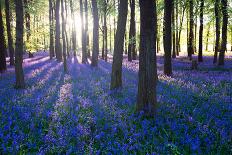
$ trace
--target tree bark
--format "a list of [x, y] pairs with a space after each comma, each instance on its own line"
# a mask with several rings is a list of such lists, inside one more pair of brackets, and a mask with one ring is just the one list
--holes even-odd
[[176, 11], [175, 9], [176, 13], [175, 11], [176, 18], [175, 16], [176, 20], [176, 27], [175, 32], [176, 30], [175, 34], [176, 32], [176, 39], [175, 43], [176, 49], [176, 55], [179, 56], [179, 52], [178, 39], [179, 37], [178, 32], [179, 26], [178, 28], [179, 25], [178, 20], [179, 12], [178, 14], [179, 9], [178, 11], [179, 5], [178, 3], [180, 2], [177, 0], [176, 1]]
[[112, 66], [111, 81], [111, 89], [113, 89], [118, 88], [122, 86], [122, 67], [123, 53], [123, 49], [124, 39], [126, 27], [127, 16], [128, 8], [128, 0], [120, 0], [119, 8], [119, 12], [118, 19], [116, 36], [114, 46], [113, 62]]
[[173, 1], [172, 14], [172, 58], [176, 58], [176, 33], [175, 35], [176, 30], [174, 29], [176, 29], [175, 25], [176, 27], [175, 22], [175, 6], [174, 8], [175, 3]]
[[210, 23], [208, 26], [206, 40], [206, 51], [208, 51], [209, 40], [210, 28]]
[[131, 17], [130, 22], [129, 38], [128, 51], [128, 61], [132, 61], [132, 59], [135, 60], [136, 58], [135, 50], [136, 46], [136, 30], [135, 15], [135, 0], [130, 0]]
[[204, 0], [201, 0], [200, 5], [201, 5], [200, 8], [200, 22], [199, 37], [199, 49], [198, 58], [198, 62], [203, 62], [203, 55], [202, 57], [203, 53], [203, 20], [204, 6]]
[[82, 25], [81, 23], [82, 37], [82, 63], [87, 63], [87, 54], [86, 39], [86, 35], [84, 26], [84, 22], [83, 9], [83, 4], [82, 0], [80, 0], [80, 11], [81, 21]]
[[222, 38], [221, 47], [219, 55], [219, 60], [218, 65], [224, 65], [225, 57], [225, 53], [227, 46], [226, 48], [227, 44], [227, 33], [228, 19], [227, 4], [227, 0], [221, 0], [222, 6], [223, 21], [222, 26]]
[[6, 10], [5, 8], [6, 20], [7, 33], [8, 41], [8, 46], [10, 57], [10, 65], [13, 66], [14, 64], [14, 55], [13, 40], [11, 30], [11, 25], [12, 17], [10, 9], [9, 0], [5, 0], [5, 4]]
[[220, 44], [220, 11], [219, 7], [220, 3], [220, 0], [215, 0], [215, 20], [216, 20], [215, 22], [216, 34], [215, 49], [214, 54], [214, 58], [213, 62], [214, 64], [217, 63], [218, 51], [219, 53], [220, 46], [219, 48]]
[[61, 9], [62, 23], [62, 33], [63, 47], [63, 60], [64, 72], [67, 73], [67, 68], [66, 53], [66, 41], [65, 34], [66, 24], [66, 20], [64, 16], [64, 0], [61, 0]]
[[193, 11], [193, 0], [189, 0], [189, 7], [190, 5], [189, 10], [190, 19], [189, 28], [189, 36], [188, 51], [188, 56], [191, 61], [192, 59], [192, 54], [195, 53], [194, 50], [194, 30], [193, 32], [194, 28], [194, 24]]
[[4, 35], [4, 27], [3, 22], [2, 11], [1, 2], [0, 4], [0, 73], [4, 72], [7, 68], [6, 65], [6, 54], [5, 56], [6, 52], [5, 38]]
[[139, 76], [138, 91], [137, 100], [136, 111], [138, 112], [143, 111], [146, 116], [153, 116], [156, 112], [157, 103], [156, 92], [156, 58], [156, 28], [157, 22], [156, 5], [154, 0], [141, 0], [139, 1], [140, 7], [140, 25], [141, 23], [140, 32], [140, 44], [139, 65]]
[[105, 45], [104, 50], [105, 50], [104, 53], [105, 53], [104, 58], [107, 63], [108, 48], [108, 42], [107, 37], [108, 39], [107, 34], [107, 8], [108, 0], [104, 0], [104, 15], [103, 19], [104, 27], [103, 25], [104, 37], [103, 35], [104, 41], [104, 47]]
[[92, 64], [90, 64], [94, 67], [98, 66], [98, 62], [99, 48], [99, 22], [98, 7], [97, 2], [96, 0], [92, 0], [92, 6], [93, 12], [92, 10], [93, 16], [93, 44], [92, 59]]
[[49, 0], [49, 18], [50, 32], [50, 44], [49, 49], [50, 53], [49, 51], [50, 55], [50, 59], [51, 59], [55, 56], [54, 51], [54, 32], [53, 34], [54, 30], [54, 26], [53, 15], [54, 11], [53, 13], [53, 5], [52, 0]]
[[76, 25], [74, 21], [75, 21], [74, 13], [73, 6], [73, 2], [74, 1], [70, 0], [70, 8], [71, 12], [72, 24], [72, 41], [73, 49], [72, 47], [74, 54], [73, 52], [75, 58], [76, 56]]
[[21, 0], [15, 0], [16, 16], [16, 34], [15, 57], [15, 67], [16, 83], [15, 87], [19, 89], [20, 88], [25, 88], [24, 75], [22, 64], [23, 62], [23, 24], [24, 18], [23, 9], [24, 11], [23, 5], [23, 1]]
[[61, 48], [60, 35], [60, 13], [59, 15], [60, 9], [60, 0], [56, 0], [56, 8], [55, 12], [56, 20], [56, 28], [55, 43], [55, 49], [56, 57], [58, 61], [62, 61], [62, 52]]
[[86, 43], [87, 57], [90, 57], [90, 53], [89, 38], [89, 33], [88, 30], [89, 32], [88, 27], [89, 26], [88, 19], [88, 2], [89, 1], [85, 0], [85, 29], [86, 39]]
[[[30, 33], [31, 30], [31, 28], [30, 24], [31, 18], [30, 14], [28, 10], [29, 10], [29, 6], [30, 0], [24, 0], [25, 12], [25, 16], [26, 30], [26, 40], [29, 44], [30, 42], [31, 31]], [[29, 54], [29, 58], [33, 58], [34, 57], [32, 51], [31, 53], [30, 49], [27, 49]]]
[[172, 11], [173, 4], [172, 0], [165, 0], [164, 3], [164, 37], [163, 35], [164, 39], [164, 74], [168, 76], [171, 76], [172, 74], [172, 61], [171, 57], [172, 47], [172, 15]]

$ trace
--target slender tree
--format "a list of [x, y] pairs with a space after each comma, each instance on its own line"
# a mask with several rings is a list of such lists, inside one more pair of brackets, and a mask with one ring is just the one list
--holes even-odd
[[90, 53], [89, 38], [89, 33], [88, 30], [89, 32], [88, 28], [89, 24], [88, 19], [88, 2], [89, 1], [85, 0], [85, 29], [86, 39], [87, 57], [90, 57]]
[[76, 25], [74, 21], [75, 21], [74, 13], [73, 6], [73, 0], [70, 0], [70, 8], [71, 12], [72, 24], [72, 43], [73, 47], [72, 47], [74, 54], [73, 52], [75, 58], [76, 56]]
[[156, 92], [156, 43], [156, 30], [157, 20], [156, 9], [155, 7], [156, 5], [154, 0], [141, 0], [139, 1], [140, 9], [140, 25], [141, 23], [140, 30], [140, 44], [139, 65], [139, 80], [138, 87], [137, 104], [136, 109], [139, 113], [139, 111], [144, 111], [144, 114], [148, 116], [152, 116], [155, 114], [157, 105]]
[[200, 5], [200, 22], [199, 37], [199, 49], [198, 58], [198, 62], [203, 62], [203, 55], [202, 57], [203, 49], [203, 15], [204, 11], [203, 13], [204, 7], [204, 0], [201, 0]]
[[84, 22], [83, 7], [83, 2], [84, 1], [80, 0], [80, 9], [81, 23], [82, 23], [81, 26], [82, 36], [81, 34], [82, 38], [82, 63], [87, 63], [87, 50], [86, 39], [86, 35], [85, 31], [86, 33], [84, 26]]
[[215, 22], [216, 34], [215, 49], [214, 54], [214, 58], [213, 62], [214, 64], [217, 63], [217, 59], [219, 50], [220, 48], [219, 49], [220, 43], [220, 10], [219, 6], [220, 4], [220, 0], [215, 0], [215, 20], [216, 20]]
[[56, 8], [55, 12], [56, 24], [56, 28], [55, 43], [55, 49], [56, 57], [58, 61], [62, 61], [62, 52], [61, 48], [60, 35], [60, 0], [56, 0]]
[[99, 22], [98, 9], [97, 2], [96, 0], [92, 0], [92, 5], [93, 21], [93, 49], [92, 54], [93, 52], [92, 57], [92, 66], [94, 66], [94, 67], [98, 65], [98, 61], [99, 49]]
[[221, 47], [219, 55], [219, 60], [218, 65], [224, 65], [225, 54], [227, 43], [227, 35], [228, 19], [227, 4], [227, 0], [221, 0], [222, 8], [223, 19], [222, 28], [222, 38]]
[[24, 75], [22, 63], [23, 63], [23, 26], [24, 16], [23, 12], [24, 12], [23, 4], [23, 0], [15, 0], [16, 16], [16, 34], [15, 57], [15, 69], [16, 79], [16, 83], [15, 87], [18, 88], [25, 88]]
[[208, 51], [209, 40], [210, 30], [210, 22], [208, 25], [206, 37], [206, 51]]
[[123, 50], [123, 46], [125, 33], [126, 27], [127, 16], [128, 8], [128, 0], [120, 0], [119, 9], [118, 21], [117, 28], [116, 36], [114, 46], [113, 62], [112, 66], [111, 81], [111, 89], [113, 89], [118, 88], [122, 86], [122, 68]]
[[131, 0], [129, 1], [130, 3], [131, 14], [130, 23], [129, 37], [128, 52], [128, 61], [132, 61], [132, 59], [135, 60], [136, 58], [135, 50], [136, 46], [136, 30], [135, 15], [135, 0]]
[[107, 32], [108, 34], [107, 27], [107, 11], [108, 7], [107, 9], [108, 1], [109, 0], [104, 0], [104, 4], [102, 5], [104, 5], [103, 12], [104, 10], [103, 21], [103, 32], [104, 46], [104, 60], [107, 61], [108, 51], [108, 42], [107, 37], [108, 39], [108, 35]]
[[5, 5], [6, 9], [5, 7], [6, 20], [7, 34], [8, 42], [8, 46], [10, 57], [10, 64], [11, 66], [14, 65], [14, 53], [13, 42], [11, 28], [11, 22], [12, 20], [10, 7], [9, 2], [9, 0], [5, 0]]
[[178, 13], [179, 9], [179, 2], [180, 1], [176, 0], [176, 8], [175, 12], [176, 18], [175, 16], [176, 20], [175, 18], [176, 22], [175, 25], [176, 29], [174, 30], [176, 31], [175, 34], [176, 34], [175, 38], [176, 38], [175, 45], [176, 47], [175, 46], [176, 50], [176, 55], [179, 56], [179, 52], [178, 39], [179, 37], [178, 32], [179, 26], [178, 28], [179, 24], [179, 21], [178, 23], [179, 19], [179, 11]]
[[172, 75], [172, 61], [171, 57], [172, 45], [172, 13], [171, 9], [172, 11], [173, 4], [172, 0], [165, 0], [164, 3], [164, 37], [163, 35], [164, 39], [164, 74], [169, 76]]
[[189, 0], [189, 13], [190, 17], [189, 28], [189, 32], [188, 47], [188, 56], [191, 61], [192, 59], [192, 54], [195, 53], [194, 50], [194, 21], [193, 6], [193, 0]]
[[6, 50], [5, 41], [4, 32], [4, 28], [3, 21], [2, 12], [1, 1], [0, 3], [0, 73], [5, 71], [7, 69], [6, 66], [6, 54], [5, 56]]
[[65, 74], [67, 71], [67, 67], [66, 52], [66, 44], [67, 46], [66, 41], [67, 38], [65, 36], [66, 22], [66, 20], [64, 14], [64, 0], [61, 0], [61, 10], [62, 24], [62, 33], [63, 47], [63, 60], [64, 70]]
[[54, 51], [54, 32], [53, 34], [54, 30], [54, 26], [53, 15], [53, 4], [52, 0], [49, 0], [49, 18], [50, 32], [50, 44], [49, 48], [50, 58], [51, 59], [55, 56]]
[[175, 6], [174, 8], [175, 3], [173, 0], [172, 14], [172, 58], [176, 58], [176, 29], [175, 31], [176, 27], [175, 18], [175, 12], [176, 14], [175, 10]]

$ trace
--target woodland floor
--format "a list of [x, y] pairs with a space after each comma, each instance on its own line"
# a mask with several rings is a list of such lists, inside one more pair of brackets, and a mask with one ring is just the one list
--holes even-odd
[[187, 61], [183, 58], [179, 58], [173, 61], [173, 77], [167, 77], [162, 74], [162, 68], [163, 58], [158, 57], [158, 68], [159, 80], [157, 88], [158, 98], [159, 103], [157, 115], [153, 118], [144, 118], [142, 114], [135, 114], [134, 111], [136, 102], [137, 84], [138, 60], [131, 63], [124, 61], [123, 76], [123, 89], [116, 91], [109, 91], [111, 64], [100, 60], [98, 68], [93, 68], [88, 64], [80, 64], [78, 59], [68, 59], [68, 66], [69, 70], [68, 74], [64, 74], [62, 64], [54, 60], [49, 60], [48, 55], [39, 53], [33, 58], [24, 60], [25, 76], [27, 85], [27, 89], [23, 90], [17, 90], [13, 89], [15, 77], [13, 68], [9, 67], [8, 71], [0, 76], [0, 152], [13, 154], [16, 153], [62, 153], [73, 154], [144, 154], [232, 154], [232, 57], [228, 58], [224, 67], [217, 67], [212, 64], [212, 57], [205, 57], [204, 63], [200, 63], [197, 71], [190, 70], [191, 63]]

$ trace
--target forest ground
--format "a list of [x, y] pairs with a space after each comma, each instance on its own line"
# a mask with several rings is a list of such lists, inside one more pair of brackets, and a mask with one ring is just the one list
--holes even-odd
[[27, 85], [27, 89], [23, 90], [14, 90], [14, 83], [15, 77], [13, 68], [8, 66], [8, 71], [0, 76], [0, 152], [7, 153], [14, 153], [18, 152], [25, 153], [31, 152], [44, 153], [108, 154], [147, 154], [190, 154], [194, 153], [201, 154], [232, 154], [232, 56], [227, 58], [225, 67], [220, 67], [212, 65], [212, 57], [204, 57], [204, 62], [199, 64], [199, 70], [191, 70], [191, 63], [184, 58], [178, 58], [173, 61], [173, 77], [167, 77], [162, 74], [163, 59], [160, 55], [158, 58], [158, 70], [159, 80], [157, 88], [158, 98], [158, 110], [155, 118], [147, 118], [143, 117], [142, 113], [138, 114], [134, 113], [136, 101], [137, 85], [138, 61], [134, 61], [130, 63], [125, 60], [123, 67], [123, 86], [120, 90], [114, 91], [109, 91], [110, 83], [111, 63], [100, 60], [98, 68], [93, 68], [88, 64], [81, 64], [79, 58], [68, 59], [68, 74], [63, 74], [63, 65], [55, 60], [49, 60], [48, 54], [36, 54], [34, 58], [24, 60], [25, 76]]

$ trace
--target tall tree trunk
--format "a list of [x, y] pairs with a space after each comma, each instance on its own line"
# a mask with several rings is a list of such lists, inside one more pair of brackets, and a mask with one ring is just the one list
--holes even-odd
[[[181, 51], [180, 43], [181, 35], [183, 24], [184, 18], [186, 7], [187, 6], [185, 6], [182, 11], [181, 19], [180, 24], [180, 26], [178, 34], [178, 44], [177, 42], [178, 46], [178, 53], [182, 52]], [[188, 16], [187, 15], [187, 20], [188, 20]], [[187, 27], [187, 31], [188, 30], [188, 26]], [[188, 46], [188, 42], [187, 40], [187, 44]], [[188, 25], [188, 22], [187, 23], [187, 24]], [[187, 35], [188, 36], [188, 32]], [[188, 37], [186, 38], [188, 39]]]
[[56, 28], [55, 43], [55, 49], [56, 57], [58, 61], [62, 61], [62, 52], [61, 48], [60, 35], [60, 13], [59, 15], [60, 9], [60, 0], [56, 0], [56, 8], [55, 12], [56, 22]]
[[127, 26], [126, 28], [125, 35], [124, 48], [124, 52], [127, 56]]
[[104, 24], [103, 26], [104, 23], [103, 18], [101, 15], [101, 19], [102, 31], [102, 58], [104, 61], [105, 51], [105, 35]]
[[127, 16], [128, 8], [128, 0], [120, 0], [119, 8], [119, 12], [118, 19], [116, 36], [114, 46], [113, 62], [112, 66], [111, 81], [111, 89], [113, 89], [118, 88], [122, 86], [122, 67], [123, 53], [123, 49], [124, 39], [126, 27]]
[[208, 51], [209, 40], [210, 28], [210, 23], [208, 26], [206, 40], [206, 51]]
[[105, 52], [104, 58], [106, 62], [107, 61], [108, 49], [108, 42], [107, 37], [108, 39], [107, 34], [107, 8], [108, 0], [104, 0], [104, 15], [103, 20], [104, 24], [103, 28], [104, 34], [104, 42], [105, 48], [104, 46]]
[[9, 0], [5, 0], [5, 5], [6, 9], [5, 10], [6, 18], [7, 34], [8, 42], [8, 46], [10, 57], [10, 64], [11, 66], [14, 65], [14, 54], [13, 41], [11, 31], [11, 23], [12, 17], [10, 9]]
[[173, 0], [172, 14], [172, 58], [176, 58], [176, 33], [175, 35], [176, 30], [174, 29], [176, 29], [175, 24], [175, 6], [174, 8], [175, 3]]
[[92, 10], [93, 16], [93, 44], [92, 63], [91, 65], [95, 67], [98, 65], [98, 61], [99, 49], [99, 20], [98, 9], [97, 0], [92, 0], [92, 6], [93, 12]]
[[218, 65], [224, 65], [225, 53], [227, 46], [226, 48], [227, 44], [227, 33], [228, 19], [227, 4], [227, 0], [221, 0], [222, 6], [223, 21], [222, 26], [222, 38], [221, 47], [219, 55], [219, 60]]
[[16, 79], [16, 83], [15, 87], [18, 88], [25, 88], [24, 75], [22, 64], [23, 62], [23, 24], [24, 19], [23, 10], [24, 10], [23, 5], [23, 1], [21, 0], [15, 0], [16, 14], [16, 34], [15, 57], [15, 69]]
[[83, 4], [82, 0], [80, 0], [80, 9], [81, 21], [82, 25], [81, 23], [82, 37], [82, 63], [87, 63], [87, 52], [86, 37], [86, 33], [84, 32], [86, 32], [84, 27], [84, 23], [83, 8]]
[[49, 18], [50, 32], [50, 44], [49, 48], [50, 54], [50, 59], [51, 59], [55, 56], [54, 51], [54, 36], [53, 31], [54, 33], [54, 28], [53, 13], [53, 4], [52, 0], [49, 0]]
[[4, 28], [3, 21], [2, 12], [1, 1], [0, 3], [0, 73], [4, 72], [7, 68], [6, 65], [6, 54], [5, 56], [6, 52], [5, 40], [4, 33]]
[[66, 45], [66, 49], [67, 53], [66, 51], [68, 57], [70, 57], [70, 48], [68, 34], [67, 30], [68, 32], [66, 25], [67, 24], [68, 14], [67, 0], [64, 0], [65, 8], [65, 21], [66, 19], [65, 23], [65, 27], [66, 27], [65, 32], [66, 43], [67, 47]]
[[175, 9], [176, 13], [175, 11], [176, 18], [175, 16], [176, 20], [176, 27], [175, 32], [176, 30], [175, 34], [176, 32], [176, 41], [175, 42], [176, 46], [175, 44], [176, 48], [176, 55], [179, 56], [179, 52], [178, 39], [179, 38], [178, 33], [179, 25], [178, 20], [179, 12], [178, 14], [179, 9], [178, 11], [179, 5], [178, 3], [180, 2], [177, 0], [176, 1], [176, 11]]
[[220, 44], [220, 11], [219, 7], [220, 3], [220, 0], [215, 0], [215, 20], [216, 20], [215, 22], [216, 34], [215, 49], [214, 54], [214, 58], [213, 62], [214, 64], [217, 63], [218, 51], [219, 53], [220, 46], [219, 48]]
[[164, 3], [164, 37], [163, 35], [164, 39], [164, 74], [169, 76], [172, 75], [172, 61], [171, 57], [172, 47], [172, 10], [171, 12], [173, 6], [173, 2], [170, 0], [165, 0]]
[[89, 1], [85, 0], [85, 29], [86, 39], [86, 43], [87, 57], [90, 57], [90, 49], [89, 42], [89, 38], [88, 25], [89, 27], [88, 18], [88, 2]]
[[157, 22], [156, 5], [154, 0], [141, 0], [139, 1], [140, 7], [140, 25], [141, 23], [140, 32], [140, 44], [139, 65], [139, 77], [138, 90], [137, 101], [136, 110], [137, 112], [142, 111], [143, 111], [146, 116], [153, 116], [156, 112], [157, 103], [156, 92], [156, 46], [156, 28]]
[[[24, 0], [25, 11], [25, 15], [26, 29], [26, 40], [29, 44], [30, 40], [31, 33], [30, 30], [31, 32], [30, 20], [31, 22], [31, 17], [29, 11], [29, 5], [30, 1], [28, 0]], [[29, 50], [27, 49], [29, 54], [29, 58], [33, 58], [34, 57], [33, 54], [33, 52], [32, 54], [29, 48]]]
[[190, 17], [189, 30], [189, 36], [188, 51], [188, 56], [191, 61], [192, 59], [192, 54], [195, 53], [194, 50], [194, 31], [193, 33], [194, 27], [194, 23], [193, 8], [193, 0], [189, 0], [189, 13]]
[[74, 54], [73, 52], [75, 58], [76, 56], [76, 27], [74, 13], [73, 6], [73, 2], [74, 1], [70, 0], [70, 8], [71, 12], [72, 24], [72, 43], [73, 47], [72, 47]]
[[231, 33], [230, 31], [231, 37], [231, 53], [232, 51], [232, 24], [231, 27], [231, 31], [230, 29]]
[[128, 61], [132, 61], [132, 59], [135, 60], [136, 58], [135, 50], [136, 46], [136, 35], [135, 37], [136, 31], [135, 15], [135, 0], [130, 0], [130, 4], [131, 14], [130, 23], [129, 38], [128, 53]]
[[199, 49], [198, 58], [198, 62], [203, 62], [203, 55], [202, 57], [203, 49], [203, 20], [204, 6], [204, 0], [201, 0], [200, 9], [200, 22], [199, 37]]
[[66, 39], [65, 34], [66, 24], [66, 20], [64, 16], [64, 0], [61, 0], [61, 9], [62, 23], [62, 33], [63, 47], [63, 60], [64, 72], [66, 73], [67, 72], [67, 68], [66, 55]]

